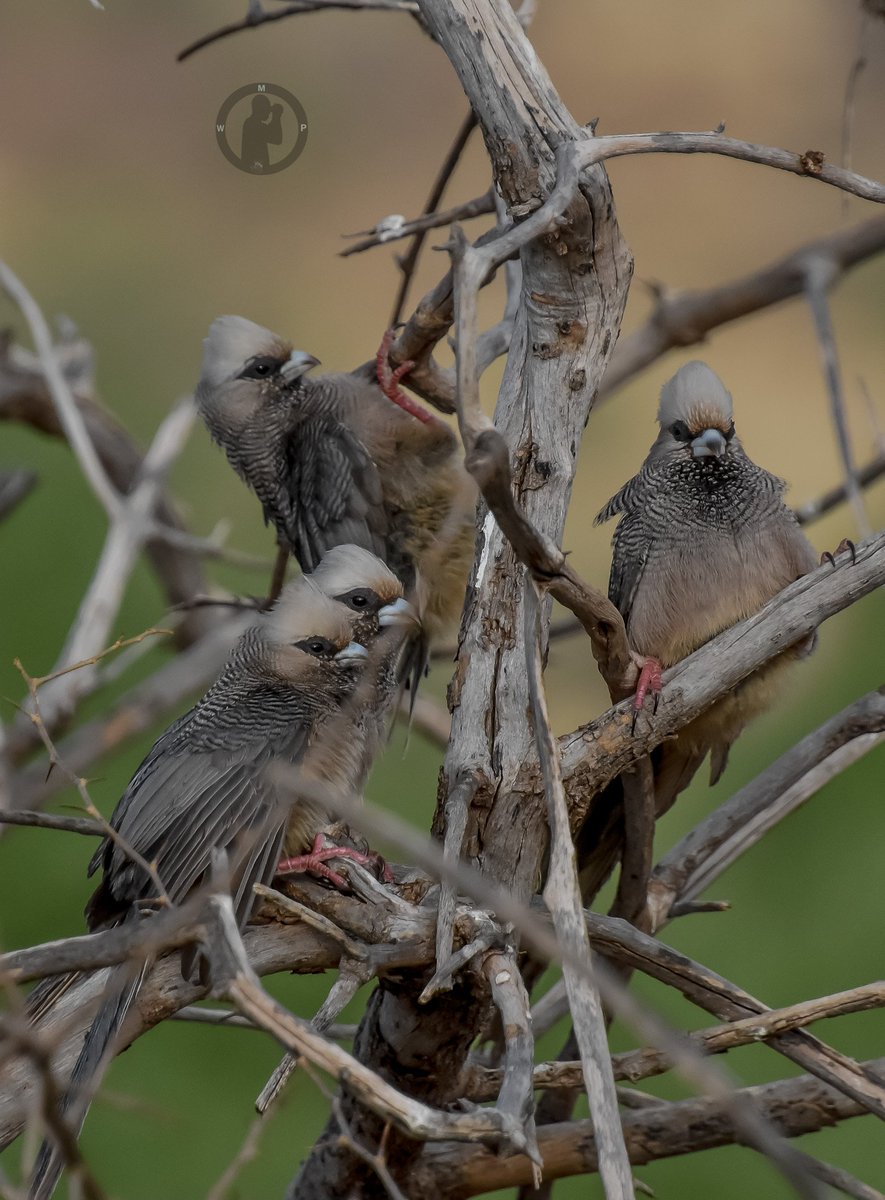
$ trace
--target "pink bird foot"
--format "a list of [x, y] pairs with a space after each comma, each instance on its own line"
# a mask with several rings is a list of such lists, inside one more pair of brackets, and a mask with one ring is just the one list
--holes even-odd
[[640, 668], [640, 672], [633, 703], [633, 716], [631, 726], [631, 735], [634, 734], [639, 713], [642, 711], [646, 697], [650, 691], [653, 696], [653, 714], [657, 713], [662, 687], [662, 668], [660, 662], [653, 658], [636, 656], [637, 664]]
[[852, 565], [856, 565], [856, 547], [853, 541], [845, 537], [836, 548], [835, 552], [824, 551], [821, 555], [820, 566], [825, 562], [829, 562], [835, 568], [835, 557], [841, 553], [846, 551], [850, 552]]
[[389, 866], [377, 852], [364, 853], [350, 847], [326, 844], [323, 834], [316, 834], [311, 850], [303, 855], [282, 859], [277, 866], [276, 875], [307, 873], [328, 881], [341, 891], [349, 891], [349, 886], [344, 877], [327, 865], [328, 860], [336, 858], [344, 858], [374, 869], [380, 868], [384, 882], [391, 883], [394, 879], [393, 872]]
[[376, 373], [379, 385], [387, 398], [423, 423], [428, 424], [438, 420], [435, 416], [405, 393], [399, 386], [399, 382], [415, 365], [414, 361], [408, 360], [391, 371], [389, 359], [389, 350], [395, 336], [395, 331], [392, 327], [385, 333], [376, 356]]

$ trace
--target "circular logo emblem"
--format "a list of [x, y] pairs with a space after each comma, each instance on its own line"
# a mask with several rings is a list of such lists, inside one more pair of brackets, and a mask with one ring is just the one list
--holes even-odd
[[294, 95], [280, 86], [269, 83], [256, 83], [242, 87], [226, 98], [219, 111], [216, 120], [216, 136], [219, 147], [227, 160], [238, 169], [251, 174], [266, 175], [280, 172], [293, 164], [302, 152], [307, 142], [308, 122], [304, 108]]

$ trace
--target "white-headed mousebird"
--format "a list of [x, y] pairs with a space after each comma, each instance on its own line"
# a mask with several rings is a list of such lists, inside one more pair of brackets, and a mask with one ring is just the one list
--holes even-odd
[[[235, 913], [242, 928], [255, 906], [254, 884], [269, 884], [278, 871], [307, 870], [341, 883], [327, 863], [334, 857], [376, 860], [349, 847], [323, 846], [321, 830], [334, 817], [315, 796], [298, 793], [298, 780], [349, 796], [361, 792], [375, 751], [380, 747], [390, 692], [384, 673], [398, 643], [384, 647], [385, 627], [413, 619], [398, 582], [382, 563], [354, 547], [343, 547], [329, 565], [325, 578], [343, 589], [333, 597], [307, 576], [287, 585], [274, 609], [240, 637], [219, 678], [200, 701], [161, 736], [134, 775], [110, 820], [117, 837], [105, 839], [92, 859], [88, 873], [103, 869], [103, 879], [86, 908], [91, 931], [132, 920], [164, 899], [177, 906], [207, 879], [215, 852], [226, 852]], [[79, 1129], [103, 1069], [150, 963], [135, 973], [125, 966], [111, 970], [103, 1003], [87, 1034], [62, 1105], [71, 1125]], [[29, 1194], [30, 1200], [48, 1200], [63, 1166], [60, 1156], [45, 1143], [39, 1155]], [[28, 999], [34, 1021], [73, 980], [70, 976], [44, 981]], [[280, 764], [298, 766], [298, 778], [287, 786]], [[378, 664], [368, 648], [379, 642]], [[148, 874], [142, 863], [152, 864], [156, 875]]]
[[259, 498], [267, 522], [274, 525], [280, 547], [289, 549], [305, 571], [312, 571], [326, 550], [343, 543], [353, 543], [379, 556], [402, 582], [410, 597], [418, 586], [422, 625], [429, 640], [460, 616], [472, 552], [475, 488], [464, 468], [456, 434], [438, 417], [415, 403], [401, 404], [380, 389], [374, 362], [354, 372], [306, 376], [319, 361], [263, 327], [239, 316], [222, 316], [213, 321], [205, 341], [201, 378], [194, 396], [213, 439], [223, 448], [232, 466]]
[[[717, 375], [703, 362], [691, 361], [663, 386], [658, 415], [660, 431], [641, 469], [599, 512], [597, 523], [622, 514], [614, 536], [609, 596], [624, 617], [628, 640], [641, 668], [636, 698], [638, 712], [648, 691], [660, 692], [660, 671], [678, 662], [720, 632], [759, 611], [780, 590], [818, 565], [816, 555], [784, 500], [785, 482], [755, 464], [747, 455], [735, 431], [731, 396]], [[659, 748], [655, 764], [655, 791], [660, 812], [686, 787], [708, 752], [711, 757], [711, 783], [715, 783], [725, 768], [730, 746], [750, 720], [772, 702], [772, 686], [785, 663], [809, 651], [813, 642], [806, 639], [748, 678], [679, 733], [675, 743]]]

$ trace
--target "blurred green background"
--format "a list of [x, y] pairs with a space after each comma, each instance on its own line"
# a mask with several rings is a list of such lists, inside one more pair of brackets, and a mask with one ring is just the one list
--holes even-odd
[[[399, 280], [389, 249], [342, 260], [342, 234], [368, 228], [389, 212], [417, 213], [466, 105], [445, 57], [405, 15], [332, 13], [291, 19], [241, 34], [178, 66], [174, 55], [197, 36], [243, 15], [243, 3], [107, 0], [106, 9], [50, 0], [5, 10], [3, 44], [2, 254], [49, 314], [67, 313], [96, 348], [100, 395], [144, 443], [175, 399], [195, 384], [206, 326], [218, 313], [239, 312], [292, 337], [332, 369], [347, 369], [375, 352]], [[714, 128], [723, 118], [734, 136], [838, 158], [844, 89], [857, 47], [859, 11], [835, 0], [588, 3], [584, 0], [541, 0], [531, 37], [554, 82], [580, 121], [600, 116], [600, 132]], [[665, 939], [775, 1005], [850, 987], [880, 976], [882, 936], [883, 759], [879, 753], [843, 774], [731, 870], [714, 891], [732, 910], [675, 922]], [[702, 349], [670, 355], [594, 414], [584, 445], [565, 541], [579, 570], [605, 585], [611, 529], [593, 530], [591, 516], [639, 465], [653, 437], [657, 391], [682, 360], [702, 354], [734, 393], [741, 437], [753, 458], [790, 480], [792, 502], [803, 503], [839, 479], [839, 465], [809, 311], [796, 301], [717, 332]], [[166, 1023], [115, 1062], [86, 1126], [84, 1146], [109, 1194], [127, 1200], [194, 1200], [220, 1176], [252, 1120], [252, 1100], [277, 1059], [277, 1048], [260, 1034]], [[633, 330], [651, 311], [650, 284], [697, 287], [725, 281], [876, 210], [809, 181], [722, 159], [670, 157], [621, 159], [610, 166], [618, 213], [637, 262], [626, 327]], [[11, 660], [17, 654], [33, 674], [50, 670], [95, 564], [105, 523], [65, 448], [23, 429], [0, 425], [0, 465], [32, 465], [41, 486], [0, 530], [3, 569], [0, 674], [4, 721], [23, 691]], [[712, 794], [699, 779], [659, 828], [661, 851], [800, 736], [882, 680], [885, 657], [881, 594], [825, 624], [815, 658], [795, 670], [778, 708], [738, 742], [726, 777]], [[77, 837], [14, 829], [0, 843], [0, 943], [8, 948], [81, 932], [89, 848]], [[833, 301], [857, 458], [868, 460], [885, 421], [885, 261], [862, 266], [837, 286]], [[295, 92], [310, 117], [309, 143], [295, 167], [263, 179], [233, 169], [215, 146], [214, 115], [231, 91], [265, 79]], [[173, 486], [193, 530], [207, 534], [222, 517], [231, 523], [230, 546], [271, 558], [271, 539], [253, 502], [199, 428], [174, 471]], [[300, 1074], [231, 1194], [246, 1200], [280, 1195], [323, 1123], [327, 1103]], [[636, 1172], [661, 1197], [785, 1197], [781, 1179], [749, 1150], [734, 1148], [652, 1165]], [[370, 795], [426, 829], [433, 809], [439, 756], [414, 736], [406, 755], [399, 736], [371, 779]], [[856, 107], [854, 167], [870, 177], [884, 178], [885, 26], [870, 25]], [[556, 730], [569, 730], [607, 706], [585, 642], [555, 643], [547, 676]], [[885, 1188], [885, 1135], [868, 1117], [803, 1140], [802, 1145]], [[885, 1053], [885, 1017], [876, 1012], [829, 1023], [821, 1036], [860, 1058]], [[144, 565], [129, 590], [116, 631], [132, 635], [163, 618], [163, 599]], [[91, 794], [107, 814], [157, 731], [101, 764]], [[791, 1075], [790, 1064], [762, 1047], [730, 1055], [727, 1065], [747, 1083]], [[331, 979], [284, 978], [274, 985], [296, 1012], [312, 1016]], [[488, 182], [481, 143], [474, 141], [449, 192], [452, 201], [484, 192]], [[639, 980], [638, 990], [684, 1028], [710, 1023], [666, 990]], [[87, 711], [112, 710], [116, 694], [159, 665], [170, 650], [158, 645]], [[809, 531], [819, 550], [857, 532], [844, 506]], [[212, 578], [233, 588], [260, 591], [262, 577], [214, 564]], [[563, 1182], [557, 1196], [602, 1196], [595, 1179]], [[434, 282], [445, 262], [431, 251], [419, 272], [418, 288]], [[866, 494], [873, 527], [883, 525], [885, 486]], [[686, 1094], [679, 1084], [665, 1078], [647, 1087], [667, 1097]], [[2, 320], [23, 335], [22, 321], [4, 300]], [[442, 698], [448, 674], [438, 667], [428, 686]], [[555, 1054], [563, 1029], [545, 1038], [538, 1053]], [[617, 1048], [633, 1045], [628, 1032], [615, 1030]], [[494, 403], [493, 371], [485, 381], [488, 406]], [[17, 1149], [0, 1160], [14, 1173]]]

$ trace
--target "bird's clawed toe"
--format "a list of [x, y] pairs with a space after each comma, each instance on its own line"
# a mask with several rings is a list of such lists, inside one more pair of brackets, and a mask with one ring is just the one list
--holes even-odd
[[647, 696], [650, 692], [653, 697], [653, 715], [657, 713], [662, 689], [662, 668], [660, 662], [653, 658], [645, 657], [637, 660], [637, 664], [640, 668], [640, 672], [633, 703], [633, 715], [630, 733], [634, 735], [639, 714], [642, 710]]
[[846, 551], [850, 553], [852, 565], [856, 565], [856, 547], [854, 542], [847, 538], [843, 538], [836, 548], [835, 552], [825, 551], [821, 554], [820, 565], [828, 561], [834, 568], [836, 564], [835, 560], [838, 555]]
[[350, 888], [346, 878], [327, 865], [328, 860], [336, 858], [350, 860], [380, 872], [383, 882], [390, 883], [394, 881], [394, 876], [390, 867], [378, 852], [365, 853], [348, 846], [327, 844], [323, 834], [319, 833], [315, 838], [310, 851], [301, 855], [282, 859], [278, 864], [276, 873], [280, 875], [306, 873], [328, 881], [341, 891], [349, 892]]
[[392, 327], [386, 331], [376, 356], [376, 373], [379, 385], [384, 395], [396, 405], [423, 423], [428, 424], [438, 419], [430, 412], [406, 394], [399, 386], [400, 381], [416, 366], [413, 360], [407, 360], [393, 370], [390, 365], [389, 352], [395, 336], [395, 331]]

